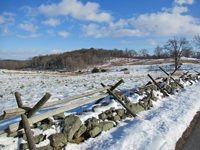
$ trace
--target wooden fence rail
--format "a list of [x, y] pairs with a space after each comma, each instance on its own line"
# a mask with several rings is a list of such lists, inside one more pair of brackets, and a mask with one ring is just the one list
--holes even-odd
[[[28, 118], [28, 121], [31, 126], [33, 124], [44, 119], [62, 112], [70, 110], [76, 108], [80, 106], [106, 97], [109, 96], [109, 93], [105, 93], [105, 94], [100, 95], [84, 100], [77, 102], [69, 104], [71, 105], [66, 105], [50, 111], [44, 113], [33, 117]], [[42, 108], [40, 109], [45, 108], [68, 102], [72, 101], [73, 100], [81, 98], [100, 92], [107, 90], [109, 90], [108, 89], [113, 91], [114, 89], [122, 83], [124, 82], [122, 79], [114, 85], [112, 86], [106, 86], [102, 88], [88, 92], [72, 97], [55, 102], [51, 102], [46, 104], [42, 103], [43, 104], [44, 104]], [[27, 112], [31, 112], [31, 108], [34, 108], [34, 106], [32, 106], [28, 108], [26, 107], [22, 107], [10, 110], [11, 111], [4, 111], [4, 115], [3, 119], [6, 119], [9, 115], [9, 118], [27, 113]], [[20, 122], [17, 122], [17, 123], [9, 125], [6, 129], [0, 131], [0, 134], [7, 133], [10, 135], [15, 132], [22, 128], [20, 125]], [[33, 113], [32, 112], [30, 116], [32, 116]], [[6, 115], [6, 112], [10, 112], [8, 113]], [[18, 112], [16, 111], [21, 110]], [[42, 100], [43, 99], [39, 100], [42, 101]], [[38, 107], [40, 107], [39, 105]], [[12, 115], [13, 113], [13, 116]]]

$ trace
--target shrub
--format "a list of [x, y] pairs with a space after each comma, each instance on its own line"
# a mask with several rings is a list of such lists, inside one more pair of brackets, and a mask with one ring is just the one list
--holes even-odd
[[92, 71], [92, 73], [98, 73], [99, 71], [99, 69], [95, 67], [94, 67]]
[[106, 72], [108, 70], [104, 69], [101, 69], [101, 72]]

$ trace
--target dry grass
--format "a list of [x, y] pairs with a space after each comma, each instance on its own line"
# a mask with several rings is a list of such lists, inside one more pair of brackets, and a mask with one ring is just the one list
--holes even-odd
[[178, 71], [174, 73], [173, 76], [182, 76], [183, 74], [183, 72], [181, 71], [178, 72]]
[[200, 116], [200, 111], [198, 111], [191, 122], [189, 126], [183, 133], [181, 138], [177, 141], [176, 145], [175, 150], [179, 150], [183, 148], [182, 147], [185, 142], [187, 137], [189, 137], [189, 136], [191, 133], [197, 121]]
[[197, 63], [197, 61], [195, 60], [180, 60], [180, 63]]

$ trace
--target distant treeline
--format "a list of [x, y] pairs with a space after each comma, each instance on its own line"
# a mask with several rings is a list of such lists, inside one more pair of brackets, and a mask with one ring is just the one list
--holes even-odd
[[[134, 58], [159, 58], [155, 55], [152, 55], [152, 56], [148, 54], [148, 50], [144, 49], [138, 52], [134, 50], [127, 50], [129, 49], [124, 50], [120, 50], [116, 49], [112, 50], [98, 49], [91, 48], [89, 49], [82, 49], [69, 52], [62, 53], [60, 54], [56, 54], [41, 56], [36, 56], [27, 60], [22, 61], [12, 60], [0, 60], [0, 69], [29, 69], [29, 68], [34, 70], [58, 70], [73, 71], [86, 68], [89, 66], [99, 65], [103, 64], [113, 57]], [[161, 58], [168, 58], [171, 56], [167, 53], [163, 53], [163, 55], [158, 57]]]

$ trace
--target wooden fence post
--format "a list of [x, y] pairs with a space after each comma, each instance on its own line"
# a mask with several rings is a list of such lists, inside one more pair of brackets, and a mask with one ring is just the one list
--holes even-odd
[[[122, 83], [124, 83], [123, 79], [120, 80], [120, 81], [115, 84], [115, 85], [110, 88], [110, 91], [112, 91]], [[96, 104], [100, 103], [104, 98], [103, 98], [101, 99], [100, 99], [94, 103]], [[104, 85], [103, 87], [105, 87]]]
[[154, 83], [161, 91], [164, 95], [164, 96], [168, 96], [168, 95], [160, 86], [149, 74], [147, 75]]
[[[107, 90], [109, 94], [113, 96], [124, 108], [133, 116], [136, 117], [137, 115], [129, 108], [122, 102], [118, 96], [113, 93], [109, 88], [108, 90]], [[104, 87], [106, 86], [102, 83], [100, 84]]]
[[29, 118], [33, 116], [45, 103], [51, 96], [51, 94], [50, 93], [46, 93], [42, 99], [28, 112], [27, 117]]
[[[27, 117], [25, 114], [22, 114], [21, 116], [22, 120], [23, 128], [24, 126], [25, 133], [27, 137], [28, 145], [30, 150], [36, 150], [36, 148], [33, 136], [31, 130]], [[19, 92], [15, 92], [16, 102], [17, 100], [18, 107], [22, 107], [23, 105], [22, 100], [21, 102], [20, 94]]]
[[[180, 84], [172, 77], [170, 77], [172, 80], [182, 88], [185, 88]], [[161, 67], [159, 67], [165, 74], [169, 76], [169, 74]]]

